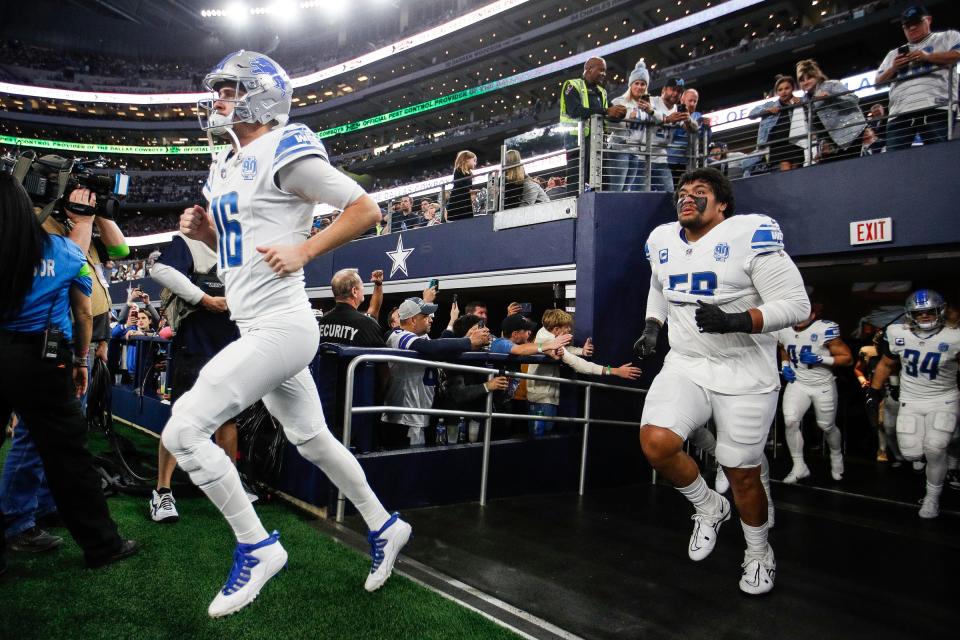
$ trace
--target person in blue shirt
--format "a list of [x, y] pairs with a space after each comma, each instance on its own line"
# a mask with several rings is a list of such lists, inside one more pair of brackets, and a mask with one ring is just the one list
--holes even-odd
[[[83, 551], [87, 565], [95, 568], [133, 555], [140, 548], [136, 541], [121, 538], [111, 518], [91, 456], [85, 445], [86, 427], [79, 400], [88, 385], [87, 358], [92, 328], [90, 293], [92, 289], [91, 272], [81, 248], [70, 239], [45, 233], [33, 211], [33, 206], [23, 186], [9, 174], [0, 174], [0, 269], [6, 276], [0, 280], [0, 415], [7, 417], [15, 410], [30, 431], [44, 465], [49, 486], [64, 524]], [[85, 189], [75, 189], [70, 196], [70, 203], [93, 205], [95, 197]], [[93, 220], [80, 220], [88, 243]], [[0, 573], [6, 567], [0, 560]]]

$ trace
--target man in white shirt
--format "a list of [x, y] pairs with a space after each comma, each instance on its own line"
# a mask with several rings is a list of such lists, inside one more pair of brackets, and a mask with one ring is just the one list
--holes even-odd
[[910, 147], [918, 133], [925, 145], [947, 140], [947, 117], [955, 117], [955, 112], [948, 107], [951, 88], [955, 98], [958, 87], [958, 78], [955, 67], [960, 58], [960, 31], [931, 32], [932, 17], [921, 4], [906, 8], [901, 15], [901, 24], [908, 43], [888, 52], [878, 69], [876, 85], [890, 82], [889, 119], [886, 150], [893, 151]]

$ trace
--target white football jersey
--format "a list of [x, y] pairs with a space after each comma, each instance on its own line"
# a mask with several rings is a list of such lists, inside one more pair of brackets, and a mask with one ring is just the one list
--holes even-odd
[[679, 222], [663, 224], [652, 231], [645, 246], [645, 251], [655, 278], [667, 300], [670, 350], [666, 358], [684, 369], [694, 382], [707, 389], [724, 394], [759, 394], [779, 389], [779, 377], [776, 361], [776, 337], [769, 333], [757, 334], [738, 333], [718, 334], [701, 333], [695, 321], [697, 302], [702, 301], [720, 305], [725, 312], [742, 312], [759, 306], [764, 302], [752, 282], [751, 273], [755, 258], [761, 255], [780, 252], [784, 259], [782, 234], [776, 221], [762, 214], [741, 214], [727, 218], [694, 243], [687, 242]]
[[901, 387], [900, 402], [943, 399], [949, 400], [958, 398], [957, 376], [958, 368], [957, 358], [960, 353], [960, 329], [945, 327], [933, 333], [927, 332], [914, 333], [907, 325], [898, 324], [888, 326], [885, 336], [889, 350], [901, 362], [900, 383]]
[[774, 333], [778, 341], [787, 353], [792, 367], [796, 373], [797, 381], [804, 385], [814, 386], [830, 384], [834, 376], [830, 367], [821, 365], [807, 365], [800, 362], [801, 353], [811, 352], [815, 355], [822, 357], [831, 355], [827, 343], [840, 337], [840, 331], [838, 325], [831, 321], [817, 319], [802, 331], [798, 331], [791, 327], [780, 330]]
[[[282, 277], [275, 273], [255, 248], [261, 246], [298, 244], [308, 239], [315, 204], [277, 188], [274, 177], [280, 169], [300, 158], [315, 155], [328, 160], [324, 146], [310, 129], [301, 124], [291, 124], [273, 130], [246, 145], [238, 156], [230, 146], [217, 154], [203, 191], [215, 223], [218, 237], [218, 271], [225, 284], [226, 297], [232, 319], [242, 321], [256, 317], [310, 308], [302, 270]], [[329, 167], [340, 179], [322, 201], [342, 210], [364, 192], [356, 183]]]

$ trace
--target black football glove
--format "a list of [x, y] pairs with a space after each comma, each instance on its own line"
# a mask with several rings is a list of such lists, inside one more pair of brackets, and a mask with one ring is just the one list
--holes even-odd
[[734, 332], [747, 333], [752, 333], [753, 323], [750, 313], [746, 311], [739, 313], [728, 313], [721, 310], [718, 305], [698, 301], [699, 306], [695, 313], [695, 320], [701, 333], [730, 333]]
[[866, 398], [865, 403], [868, 412], [875, 413], [879, 411], [880, 404], [884, 396], [884, 391], [881, 389], [876, 389], [869, 386], [866, 390]]
[[633, 347], [634, 352], [638, 359], [642, 359], [654, 355], [656, 351], [658, 336], [661, 327], [660, 323], [653, 319], [647, 319], [645, 327], [641, 336], [635, 343]]

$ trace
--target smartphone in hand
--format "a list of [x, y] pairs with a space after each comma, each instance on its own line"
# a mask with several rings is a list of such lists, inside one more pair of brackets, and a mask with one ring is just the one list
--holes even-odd
[[432, 288], [436, 290], [439, 290], [439, 280], [435, 278], [429, 281], [429, 283], [428, 288]]

